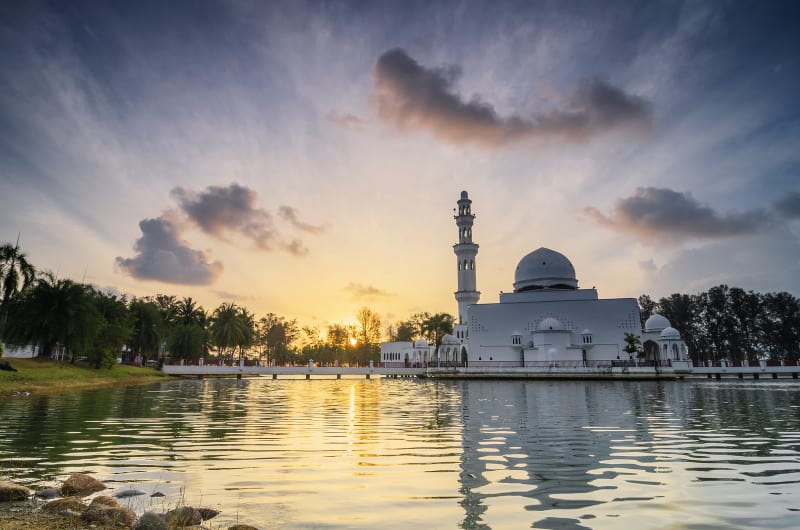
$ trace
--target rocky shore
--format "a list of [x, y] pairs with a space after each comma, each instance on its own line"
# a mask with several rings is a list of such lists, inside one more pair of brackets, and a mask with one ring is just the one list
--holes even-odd
[[[148, 494], [130, 487], [117, 490], [109, 495], [95, 495], [108, 489], [103, 483], [86, 474], [74, 473], [63, 482], [60, 488], [50, 488], [34, 491], [22, 485], [0, 480], [0, 527], [4, 530], [23, 530], [128, 529], [137, 530], [224, 529], [220, 526], [214, 526], [211, 520], [220, 513], [210, 508], [181, 505], [163, 512], [147, 511], [139, 515], [126, 505], [124, 500]], [[228, 526], [226, 530], [259, 530], [253, 526], [241, 524]], [[164, 496], [154, 492], [153, 497]]]

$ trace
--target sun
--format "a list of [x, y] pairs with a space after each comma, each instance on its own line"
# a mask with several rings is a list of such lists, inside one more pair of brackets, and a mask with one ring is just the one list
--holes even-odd
[[357, 339], [354, 337], [350, 337], [349, 341], [351, 346], [355, 346], [357, 343]]

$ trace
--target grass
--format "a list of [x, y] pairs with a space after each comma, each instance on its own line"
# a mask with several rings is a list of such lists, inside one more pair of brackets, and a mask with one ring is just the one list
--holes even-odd
[[143, 368], [125, 365], [116, 365], [109, 369], [96, 369], [83, 365], [44, 359], [5, 359], [1, 361], [8, 361], [18, 372], [0, 371], [0, 395], [8, 395], [18, 392], [28, 392], [37, 394], [94, 388], [152, 383], [163, 380], [169, 376], [151, 368]]

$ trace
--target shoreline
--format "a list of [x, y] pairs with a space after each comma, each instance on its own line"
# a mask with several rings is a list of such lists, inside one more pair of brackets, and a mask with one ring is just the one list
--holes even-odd
[[73, 364], [47, 359], [27, 359], [3, 357], [0, 361], [9, 363], [17, 371], [0, 371], [0, 396], [27, 395], [41, 395], [72, 391], [119, 386], [133, 386], [171, 380], [170, 376], [154, 369], [124, 365], [115, 365], [109, 369], [103, 368], [97, 369], [79, 364]]

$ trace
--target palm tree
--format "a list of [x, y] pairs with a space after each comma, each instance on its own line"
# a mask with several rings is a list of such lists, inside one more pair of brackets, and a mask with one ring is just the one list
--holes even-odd
[[11, 303], [18, 294], [26, 289], [33, 283], [35, 276], [35, 268], [28, 262], [24, 253], [20, 252], [19, 241], [16, 245], [6, 244], [0, 246], [0, 291], [2, 295], [0, 302], [0, 341], [4, 338], [5, 328]]
[[220, 355], [226, 350], [233, 349], [244, 344], [247, 339], [247, 325], [245, 321], [242, 317], [241, 309], [233, 303], [222, 303], [214, 312], [211, 318], [210, 332], [212, 341], [217, 347]]
[[102, 324], [102, 316], [94, 306], [91, 288], [68, 279], [58, 279], [51, 273], [47, 272], [37, 279], [33, 286], [14, 303], [18, 311], [14, 318], [14, 324], [9, 330], [10, 337], [23, 343], [31, 344], [40, 346], [40, 356], [50, 356], [54, 348], [60, 345], [71, 354], [74, 362], [76, 352], [88, 348]]

